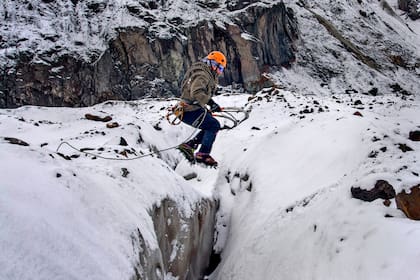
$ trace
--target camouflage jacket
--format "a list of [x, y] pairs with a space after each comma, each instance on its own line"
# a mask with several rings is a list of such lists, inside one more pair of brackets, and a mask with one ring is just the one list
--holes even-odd
[[[181, 98], [192, 106], [185, 107], [185, 111], [192, 111], [205, 106], [211, 98], [213, 94], [217, 88], [217, 77], [206, 63], [202, 62], [195, 62], [188, 70], [185, 75], [181, 84]], [[194, 101], [197, 101], [199, 105], [191, 105]]]

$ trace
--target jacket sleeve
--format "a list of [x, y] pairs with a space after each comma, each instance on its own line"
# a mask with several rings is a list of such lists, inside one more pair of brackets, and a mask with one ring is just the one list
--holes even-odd
[[211, 97], [211, 93], [209, 92], [207, 79], [204, 77], [198, 77], [192, 81], [190, 91], [191, 89], [191, 96], [196, 100], [199, 102], [200, 106], [204, 107], [207, 104]]

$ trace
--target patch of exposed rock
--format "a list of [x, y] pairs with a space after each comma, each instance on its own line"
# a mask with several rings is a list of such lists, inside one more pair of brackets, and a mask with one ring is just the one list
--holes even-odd
[[418, 130], [414, 130], [416, 131], [410, 131], [409, 135], [409, 139], [412, 141], [420, 141], [420, 131]]
[[413, 20], [416, 20], [420, 18], [420, 1], [418, 0], [398, 0], [398, 8], [406, 12], [408, 16], [409, 17]]
[[203, 199], [195, 205], [195, 211], [189, 214], [182, 212], [176, 202], [170, 199], [164, 199], [159, 206], [155, 206], [150, 212], [152, 218], [159, 247], [158, 249], [151, 249], [145, 242], [140, 229], [132, 235], [133, 247], [138, 256], [138, 261], [134, 268], [135, 272], [131, 280], [149, 279], [153, 280], [164, 279], [167, 274], [182, 280], [192, 280], [203, 279], [205, 273], [210, 264], [210, 260], [212, 253], [215, 222], [215, 217], [218, 206], [218, 202], [210, 199]]
[[17, 138], [9, 137], [2, 137], [4, 140], [11, 144], [23, 146], [28, 146], [30, 145], [26, 142]]
[[384, 199], [389, 199], [394, 198], [396, 194], [394, 189], [392, 185], [390, 185], [387, 181], [383, 180], [378, 180], [373, 188], [369, 190], [364, 190], [359, 187], [355, 188], [353, 187], [352, 186], [351, 191], [353, 198], [359, 199], [361, 200], [370, 202], [375, 200], [379, 198]]

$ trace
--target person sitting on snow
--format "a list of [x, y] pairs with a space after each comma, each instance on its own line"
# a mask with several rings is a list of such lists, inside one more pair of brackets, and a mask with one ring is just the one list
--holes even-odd
[[[216, 92], [218, 82], [218, 78], [223, 72], [226, 67], [227, 63], [225, 55], [219, 51], [212, 51], [201, 61], [193, 63], [186, 73], [181, 84], [181, 99], [186, 104], [182, 121], [187, 124], [201, 129], [197, 135], [191, 140], [178, 146], [181, 153], [191, 162], [195, 160], [200, 163], [211, 166], [217, 166], [217, 163], [210, 155], [217, 133], [220, 129], [220, 123], [213, 117], [211, 113], [221, 111], [221, 107], [212, 99], [212, 95]], [[194, 152], [201, 143], [201, 147], [194, 157]], [[207, 108], [206, 105], [210, 106], [210, 112]]]

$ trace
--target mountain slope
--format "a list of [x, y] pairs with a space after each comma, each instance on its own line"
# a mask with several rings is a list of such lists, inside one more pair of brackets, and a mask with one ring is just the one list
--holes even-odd
[[[7, 1], [0, 9], [0, 16], [5, 19], [0, 32], [0, 69], [3, 77], [0, 81], [0, 106], [4, 108], [29, 104], [61, 106], [87, 106], [110, 99], [131, 100], [147, 96], [172, 96], [178, 94], [180, 78], [192, 62], [200, 59], [215, 48], [223, 51], [228, 59], [228, 66], [221, 80], [222, 85], [241, 86], [253, 93], [274, 83], [266, 80], [266, 75], [278, 72], [279, 80], [275, 83], [286, 89], [311, 94], [322, 92], [326, 94], [356, 93], [387, 94], [395, 92], [396, 88], [403, 92], [414, 94], [418, 92], [420, 29], [419, 22], [403, 16], [396, 0], [336, 1], [319, 1], [313, 4], [302, 1], [153, 1], [147, 2], [125, 1], [45, 1], [33, 0], [29, 1]], [[303, 83], [295, 77], [304, 77], [311, 84]]]
[[[223, 153], [224, 167], [230, 171], [232, 181], [218, 187], [223, 196], [229, 196], [228, 185], [236, 194], [226, 205], [230, 231], [222, 236], [227, 239], [222, 254], [222, 261], [212, 279], [382, 279], [393, 279], [400, 275], [408, 279], [417, 279], [420, 275], [416, 265], [420, 259], [418, 241], [418, 222], [407, 220], [402, 212], [397, 209], [394, 201], [388, 209], [380, 200], [369, 203], [353, 199], [350, 192], [351, 187], [372, 188], [377, 180], [387, 180], [398, 191], [418, 185], [418, 143], [407, 140], [408, 132], [419, 127], [418, 102], [404, 101], [391, 97], [381, 100], [360, 95], [341, 96], [337, 98], [303, 97], [286, 92], [278, 93], [255, 104], [250, 118], [258, 116], [258, 123], [245, 123], [237, 130], [242, 130], [243, 138], [237, 138], [238, 131], [220, 142], [216, 150]], [[398, 143], [405, 143], [416, 150], [410, 154], [402, 152], [398, 147]], [[307, 106], [314, 113], [298, 114]], [[363, 117], [352, 115], [357, 111], [362, 112]], [[327, 108], [325, 112], [317, 113], [320, 108]], [[251, 130], [255, 126], [262, 130]], [[247, 180], [241, 179], [247, 173]]]

